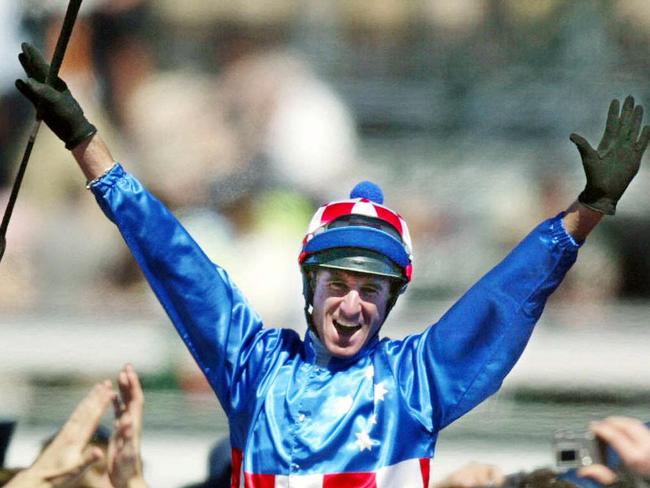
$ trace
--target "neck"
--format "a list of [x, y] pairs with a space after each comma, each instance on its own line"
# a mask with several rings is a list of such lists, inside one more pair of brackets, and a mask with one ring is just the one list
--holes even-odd
[[322, 343], [320, 339], [314, 330], [310, 327], [308, 334], [310, 334], [311, 342], [312, 342], [315, 355], [315, 362], [318, 366], [325, 367], [329, 363], [333, 356], [326, 348]]

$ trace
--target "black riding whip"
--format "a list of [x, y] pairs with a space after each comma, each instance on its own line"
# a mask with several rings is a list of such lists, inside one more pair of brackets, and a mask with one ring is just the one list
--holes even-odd
[[[23, 154], [22, 160], [15, 178], [11, 193], [7, 204], [0, 228], [0, 260], [2, 259], [6, 246], [6, 233], [13, 210], [27, 166], [41, 123], [40, 115], [37, 108], [36, 119], [31, 130], [28, 141]], [[51, 84], [56, 78], [64, 56], [81, 4], [82, 0], [70, 0], [66, 12], [61, 30], [56, 45], [46, 80], [46, 84]]]

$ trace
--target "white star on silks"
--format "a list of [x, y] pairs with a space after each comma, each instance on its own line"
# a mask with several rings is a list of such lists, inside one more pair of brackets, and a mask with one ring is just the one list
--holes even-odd
[[372, 364], [365, 369], [365, 377], [368, 379], [372, 379], [374, 376], [374, 367]]
[[374, 385], [374, 401], [376, 402], [380, 401], [384, 401], [384, 397], [387, 392], [388, 394], [388, 390], [385, 387], [382, 381], [381, 383]]
[[376, 425], [377, 423], [377, 418], [376, 414], [372, 414], [369, 420], [369, 423], [372, 425]]
[[347, 396], [337, 397], [333, 400], [333, 412], [337, 415], [344, 415], [349, 412], [352, 408], [353, 404], [353, 399], [351, 395], [345, 395]]
[[372, 440], [366, 432], [361, 432], [356, 434], [357, 440], [355, 443], [359, 448], [361, 452], [365, 450], [371, 450], [373, 444]]

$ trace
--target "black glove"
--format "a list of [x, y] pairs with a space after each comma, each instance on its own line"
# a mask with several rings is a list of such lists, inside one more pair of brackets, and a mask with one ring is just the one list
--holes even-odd
[[571, 134], [570, 139], [577, 147], [581, 156], [587, 180], [586, 186], [583, 192], [579, 195], [578, 200], [585, 205], [601, 213], [613, 215], [616, 209], [616, 204], [639, 169], [641, 159], [650, 139], [650, 126], [645, 126], [639, 138], [640, 129], [643, 117], [643, 109], [641, 105], [634, 106], [634, 100], [633, 96], [628, 96], [624, 102], [621, 113], [619, 117], [619, 101], [615, 98], [610, 105], [605, 130], [597, 149], [593, 149], [585, 139], [575, 133]]
[[45, 83], [49, 70], [49, 66], [37, 49], [28, 43], [23, 43], [19, 59], [28, 77], [27, 81], [19, 79], [15, 81], [16, 87], [38, 109], [38, 115], [57, 136], [64, 142], [67, 149], [72, 149], [98, 131], [85, 117], [81, 108], [70, 92], [65, 82], [58, 77], [49, 85]]

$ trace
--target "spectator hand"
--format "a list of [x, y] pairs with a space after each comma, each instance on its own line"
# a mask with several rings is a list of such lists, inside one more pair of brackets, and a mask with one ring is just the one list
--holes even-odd
[[455, 471], [444, 479], [433, 484], [433, 488], [467, 488], [476, 487], [499, 486], [503, 484], [505, 477], [501, 469], [496, 466], [472, 462]]
[[103, 452], [97, 447], [92, 447], [88, 444], [110, 402], [116, 395], [111, 386], [110, 380], [96, 385], [93, 389], [78, 405], [68, 420], [50, 444], [41, 454], [30, 468], [21, 472], [6, 485], [7, 488], [67, 488], [75, 486], [77, 481], [91, 465], [103, 458]]
[[634, 106], [634, 97], [628, 96], [625, 100], [619, 117], [619, 101], [615, 98], [610, 105], [605, 130], [597, 149], [593, 149], [587, 140], [575, 133], [571, 134], [570, 139], [576, 145], [581, 156], [587, 179], [586, 187], [578, 198], [581, 203], [601, 213], [613, 215], [618, 201], [629, 184], [639, 170], [641, 158], [650, 140], [650, 126], [645, 126], [639, 137], [644, 108], [640, 105]]
[[[592, 432], [614, 449], [625, 466], [634, 473], [644, 477], [650, 476], [650, 429], [638, 419], [626, 417], [610, 417], [591, 426]], [[617, 477], [613, 471], [603, 465], [592, 465], [581, 469], [578, 473], [580, 476], [589, 477], [603, 484], [611, 484]]]
[[140, 443], [142, 428], [144, 397], [138, 377], [131, 365], [127, 363], [119, 374], [118, 383], [121, 400], [116, 397], [114, 401], [115, 418], [114, 429], [108, 448], [108, 466], [110, 479], [115, 488], [133, 488], [137, 486], [147, 486], [144, 482], [140, 452]]
[[96, 133], [96, 129], [85, 117], [81, 108], [70, 92], [65, 82], [58, 77], [49, 86], [46, 82], [49, 66], [39, 51], [33, 46], [27, 43], [22, 43], [22, 51], [19, 55], [19, 60], [28, 76], [28, 80], [16, 80], [16, 88], [38, 109], [38, 114], [48, 126], [65, 144], [67, 149], [72, 149], [91, 136]]

